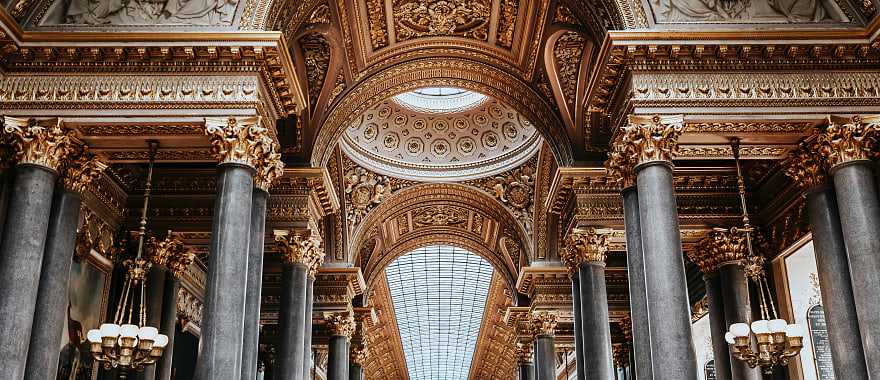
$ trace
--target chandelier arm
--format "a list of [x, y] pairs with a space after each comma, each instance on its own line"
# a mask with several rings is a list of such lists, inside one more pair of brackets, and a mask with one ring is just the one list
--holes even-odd
[[125, 316], [124, 313], [125, 306], [128, 302], [130, 291], [130, 285], [131, 279], [127, 274], [124, 284], [122, 298], [120, 302], [117, 306], [116, 313], [114, 319], [114, 323], [118, 325], [122, 324], [122, 322]]
[[[768, 298], [770, 298], [769, 306], [770, 310], [770, 318], [771, 316], [773, 320], [777, 318], [777, 312], [775, 304], [772, 299], [772, 293], [767, 280], [766, 276], [762, 276], [763, 285], [767, 292], [768, 296]], [[769, 317], [768, 320], [770, 319]]]
[[145, 303], [146, 298], [145, 285], [145, 281], [140, 281], [140, 294], [141, 300], [140, 304], [139, 317], [140, 319], [139, 324], [144, 326], [147, 324]]

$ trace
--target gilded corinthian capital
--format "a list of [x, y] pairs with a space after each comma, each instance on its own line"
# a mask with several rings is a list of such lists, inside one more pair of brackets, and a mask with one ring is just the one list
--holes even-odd
[[337, 336], [344, 336], [350, 340], [355, 331], [356, 325], [354, 317], [347, 313], [330, 313], [323, 316], [332, 335]]
[[282, 260], [288, 264], [301, 264], [307, 266], [311, 272], [319, 262], [323, 261], [324, 253], [321, 247], [321, 239], [309, 229], [302, 230], [295, 230], [288, 232], [276, 232], [275, 241], [278, 249], [282, 256]]
[[194, 259], [194, 251], [185, 245], [178, 235], [170, 231], [163, 241], [159, 241], [152, 236], [148, 244], [151, 249], [149, 257], [153, 264], [166, 267], [171, 275], [176, 278], [180, 278], [185, 272]]
[[613, 144], [612, 149], [608, 154], [608, 158], [604, 164], [607, 174], [615, 180], [620, 186], [622, 190], [635, 185], [634, 160], [634, 153], [626, 151], [630, 146], [626, 144]]
[[15, 160], [20, 164], [28, 164], [41, 166], [58, 172], [61, 165], [74, 150], [74, 143], [72, 139], [73, 132], [63, 127], [60, 119], [56, 118], [48, 120], [37, 121], [36, 119], [29, 119], [10, 117], [3, 117], [3, 128], [4, 134], [11, 136], [15, 152]]
[[516, 342], [515, 354], [517, 359], [518, 364], [532, 363], [533, 359], [532, 354], [532, 345], [530, 341], [525, 342]]
[[665, 116], [656, 115], [648, 117], [631, 115], [627, 126], [623, 128], [622, 132], [613, 143], [612, 151], [619, 151], [623, 154], [629, 156], [628, 160], [636, 166], [651, 162], [671, 162], [678, 152], [678, 139], [683, 129], [683, 119], [681, 115]]
[[274, 142], [268, 134], [268, 130], [260, 125], [261, 117], [221, 118], [212, 117], [205, 118], [206, 134], [211, 138], [212, 152], [221, 164], [228, 163], [244, 165], [257, 168], [268, 153], [277, 150]]
[[723, 265], [733, 263], [740, 263], [748, 256], [748, 251], [745, 232], [739, 229], [726, 229], [718, 228], [709, 232], [707, 236], [699, 241], [695, 248], [688, 252], [689, 259], [705, 274], [710, 274], [715, 272]]
[[558, 317], [556, 313], [552, 311], [542, 311], [534, 313], [531, 317], [531, 326], [533, 335], [538, 336], [540, 335], [551, 336], [555, 335], [555, 331], [558, 321]]
[[785, 162], [785, 173], [804, 189], [809, 189], [826, 183], [827, 175], [823, 160], [820, 154], [818, 145], [813, 140], [805, 140], [800, 143], [798, 148], [793, 150], [789, 153], [789, 157]]
[[566, 246], [560, 253], [561, 258], [568, 267], [571, 272], [577, 271], [578, 265], [585, 262], [597, 262], [604, 263], [609, 245], [609, 240], [611, 231], [593, 228], [576, 229], [570, 233], [566, 239]]
[[107, 167], [105, 163], [89, 152], [87, 147], [83, 145], [81, 151], [77, 156], [62, 163], [61, 168], [61, 177], [64, 187], [69, 190], [80, 194], [84, 194], [89, 184], [100, 177], [102, 173]]
[[872, 115], [868, 116], [855, 116], [849, 119], [829, 116], [829, 124], [825, 131], [819, 133], [816, 140], [819, 152], [826, 158], [828, 168], [832, 168], [853, 161], [870, 160], [877, 151], [877, 138], [880, 133], [880, 115]]
[[284, 166], [276, 143], [272, 142], [269, 149], [263, 152], [262, 156], [257, 160], [256, 173], [254, 177], [254, 186], [267, 192], [276, 179], [284, 175]]

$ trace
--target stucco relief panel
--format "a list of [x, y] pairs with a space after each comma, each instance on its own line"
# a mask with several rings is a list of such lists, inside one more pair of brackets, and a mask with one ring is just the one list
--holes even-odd
[[661, 23], [720, 22], [725, 23], [815, 23], [850, 22], [849, 18], [837, 3], [831, 0], [648, 0], [656, 22]]
[[56, 0], [46, 9], [39, 22], [40, 26], [67, 25], [104, 26], [141, 26], [164, 25], [199, 26], [232, 26], [239, 4], [244, 4], [246, 0], [131, 0], [127, 1], [117, 0]]

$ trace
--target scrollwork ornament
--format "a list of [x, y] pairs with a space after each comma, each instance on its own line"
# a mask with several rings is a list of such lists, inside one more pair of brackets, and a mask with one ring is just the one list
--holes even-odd
[[151, 247], [149, 258], [154, 265], [158, 265], [166, 267], [173, 277], [180, 279], [194, 259], [195, 253], [191, 248], [187, 247], [179, 237], [179, 235], [169, 231], [165, 239], [159, 242], [154, 236], [149, 239], [148, 246]]
[[356, 324], [354, 317], [346, 313], [333, 313], [325, 316], [325, 320], [332, 335], [337, 336], [345, 336], [349, 341], [355, 332]]
[[40, 121], [33, 119], [7, 117], [3, 117], [4, 133], [12, 137], [16, 160], [18, 164], [38, 165], [58, 172], [61, 165], [74, 151], [73, 131], [63, 127], [61, 120], [57, 118], [49, 120]]
[[609, 245], [611, 231], [592, 228], [573, 230], [568, 236], [566, 240], [566, 246], [560, 253], [561, 258], [568, 267], [571, 272], [577, 271], [578, 265], [587, 262], [595, 262], [604, 263]]
[[689, 259], [705, 274], [710, 274], [715, 272], [723, 265], [732, 263], [739, 264], [743, 262], [748, 256], [748, 251], [745, 230], [737, 228], [726, 229], [722, 228], [716, 228], [709, 232], [706, 237], [700, 240], [694, 248], [688, 252]]
[[816, 143], [804, 141], [800, 143], [798, 148], [791, 151], [785, 166], [785, 173], [804, 189], [808, 189], [823, 185], [827, 180], [827, 173]]
[[273, 141], [267, 146], [269, 147], [257, 161], [257, 171], [254, 177], [254, 186], [267, 192], [273, 183], [284, 174], [284, 165], [278, 150], [278, 145]]
[[551, 311], [541, 311], [533, 314], [531, 318], [531, 326], [533, 335], [538, 336], [544, 335], [545, 336], [555, 336], [555, 329], [558, 323], [558, 317], [556, 313]]
[[358, 166], [355, 166], [345, 172], [345, 194], [350, 206], [347, 212], [347, 218], [353, 225], [357, 225], [371, 209], [379, 204], [392, 194], [392, 186], [388, 177], [374, 173]]
[[266, 152], [272, 151], [274, 142], [268, 135], [268, 130], [260, 125], [260, 117], [237, 118], [233, 117], [225, 118], [210, 117], [205, 119], [206, 133], [211, 138], [212, 154], [216, 157], [220, 164], [238, 164], [256, 168], [261, 157]]
[[306, 266], [311, 270], [318, 259], [323, 260], [323, 251], [321, 248], [321, 240], [309, 230], [296, 230], [286, 234], [279, 234], [275, 236], [276, 246], [281, 254], [282, 261], [288, 264], [301, 264]]
[[819, 133], [816, 140], [819, 147], [819, 151], [826, 160], [828, 167], [832, 169], [840, 165], [855, 161], [870, 160], [877, 151], [877, 136], [880, 131], [880, 115], [871, 115], [869, 116], [855, 116], [849, 119], [834, 117], [829, 117], [829, 124], [825, 131]]
[[76, 157], [64, 162], [61, 167], [61, 177], [64, 187], [69, 190], [80, 194], [84, 194], [89, 184], [100, 177], [108, 165], [89, 152], [87, 146], [82, 146], [82, 150]]
[[623, 128], [623, 132], [616, 144], [624, 144], [623, 151], [633, 155], [630, 160], [637, 166], [652, 162], [671, 162], [678, 152], [678, 138], [681, 134], [683, 129], [683, 119], [682, 115], [667, 116], [655, 115], [650, 117], [630, 115], [629, 120], [629, 125]]
[[533, 352], [531, 342], [517, 342], [515, 352], [518, 364], [532, 363], [533, 359], [532, 352]]

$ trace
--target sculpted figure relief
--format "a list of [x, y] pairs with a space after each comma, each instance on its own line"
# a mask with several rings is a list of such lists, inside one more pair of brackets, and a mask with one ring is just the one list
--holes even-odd
[[232, 24], [239, 0], [58, 0], [49, 10], [43, 20], [42, 24], [47, 25], [70, 24], [99, 25], [152, 25], [163, 24], [227, 26]]
[[652, 0], [651, 4], [658, 22], [665, 22], [669, 23], [702, 21], [707, 22], [779, 22], [785, 23], [824, 22], [847, 22], [846, 18], [830, 0]]

